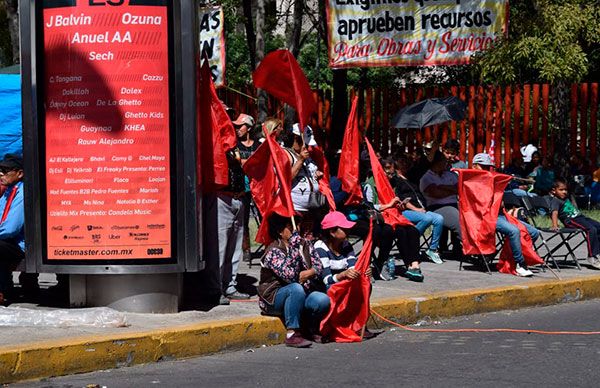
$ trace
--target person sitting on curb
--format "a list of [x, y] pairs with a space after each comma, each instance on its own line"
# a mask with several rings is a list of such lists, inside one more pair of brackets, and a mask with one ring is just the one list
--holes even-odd
[[[347, 220], [343, 213], [335, 211], [327, 214], [321, 222], [322, 235], [320, 240], [316, 241], [314, 246], [315, 250], [323, 265], [323, 270], [321, 278], [327, 290], [332, 285], [346, 279], [352, 280], [364, 276], [371, 277], [372, 273], [370, 267], [363, 275], [354, 268], [357, 260], [357, 256], [347, 238], [347, 230], [353, 227], [355, 223]], [[375, 335], [366, 329], [363, 338], [370, 339]]]
[[318, 279], [322, 275], [323, 269], [322, 264], [313, 247], [292, 228], [291, 219], [275, 213], [267, 219], [269, 234], [274, 241], [266, 250], [261, 263], [261, 271], [258, 289], [259, 305], [263, 313], [270, 315], [282, 315], [287, 331], [285, 342], [286, 346], [302, 348], [311, 346], [311, 342], [302, 336], [301, 318], [306, 317], [307, 327], [304, 328], [310, 339], [316, 342], [323, 342], [318, 330], [321, 319], [329, 312], [330, 300], [326, 293], [318, 291], [319, 284]]
[[567, 183], [563, 178], [558, 178], [554, 181], [551, 193], [550, 207], [553, 230], [559, 230], [558, 219], [567, 227], [581, 229], [585, 231], [588, 248], [588, 261], [595, 269], [600, 269], [600, 223], [583, 215], [575, 205], [570, 201]]
[[12, 273], [24, 256], [25, 245], [24, 240], [24, 215], [23, 192], [23, 184], [22, 180], [24, 175], [22, 158], [8, 153], [0, 163], [0, 183], [4, 186], [6, 186], [6, 190], [0, 199], [0, 207], [2, 214], [0, 221], [0, 304], [5, 302], [5, 297], [9, 297], [13, 289]]
[[[533, 276], [533, 273], [527, 268], [523, 254], [521, 242], [521, 234], [519, 228], [508, 221], [503, 213], [503, 207], [501, 207], [496, 226], [496, 230], [507, 237], [509, 241], [516, 265], [516, 272], [518, 276], [525, 277]], [[472, 162], [472, 168], [481, 170], [492, 171], [495, 166], [490, 157], [487, 153], [479, 153], [474, 156]], [[539, 237], [540, 233], [536, 228], [522, 221], [519, 221], [525, 226], [533, 242]]]

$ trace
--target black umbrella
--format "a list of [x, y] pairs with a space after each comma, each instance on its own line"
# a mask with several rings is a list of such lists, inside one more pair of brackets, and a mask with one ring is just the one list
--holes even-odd
[[455, 120], [459, 121], [464, 119], [465, 115], [466, 103], [457, 97], [453, 96], [452, 97], [427, 99], [405, 107], [400, 110], [394, 117], [391, 124], [396, 128], [423, 128], [429, 126], [443, 123], [448, 121]]

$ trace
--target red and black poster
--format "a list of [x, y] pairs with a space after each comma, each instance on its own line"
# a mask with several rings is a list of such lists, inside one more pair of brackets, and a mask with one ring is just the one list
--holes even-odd
[[47, 260], [78, 260], [163, 259], [172, 257], [170, 156], [169, 29], [169, 15], [167, 1], [137, 0], [56, 0], [43, 2], [44, 87], [45, 121], [45, 166], [47, 226]]

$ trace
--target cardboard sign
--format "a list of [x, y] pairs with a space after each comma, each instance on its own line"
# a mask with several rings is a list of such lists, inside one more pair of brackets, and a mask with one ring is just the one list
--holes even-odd
[[169, 82], [168, 11], [165, 0], [102, 1], [98, 0], [80, 1], [50, 0], [43, 3], [44, 78], [40, 81], [44, 87], [45, 121], [45, 169], [48, 260], [103, 260], [171, 258], [171, 210]]
[[401, 66], [445, 65], [459, 65], [468, 64], [471, 56], [476, 53], [490, 48], [498, 40], [507, 34], [508, 20], [508, 0], [387, 0], [383, 1], [365, 0], [327, 0], [327, 8], [329, 65], [334, 68], [354, 67]]
[[218, 87], [224, 86], [225, 82], [225, 72], [226, 56], [224, 32], [224, 19], [222, 7], [217, 6], [211, 7], [200, 7], [199, 12], [199, 49], [201, 58], [207, 57], [208, 59], [215, 86]]

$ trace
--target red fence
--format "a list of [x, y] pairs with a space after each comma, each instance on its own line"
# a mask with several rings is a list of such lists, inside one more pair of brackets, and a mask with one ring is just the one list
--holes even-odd
[[[568, 150], [555, 150], [555, 140], [558, 129], [552, 126], [553, 107], [550, 96], [551, 86], [547, 84], [520, 85], [503, 87], [489, 86], [415, 87], [396, 89], [367, 89], [349, 92], [350, 99], [359, 92], [361, 125], [373, 143], [384, 155], [399, 150], [411, 151], [422, 142], [436, 140], [443, 144], [448, 138], [456, 138], [461, 146], [461, 157], [468, 160], [476, 153], [491, 149], [489, 144], [494, 141], [495, 159], [498, 165], [508, 163], [513, 155], [519, 155], [520, 146], [531, 143], [537, 146], [543, 154], [552, 155], [556, 152], [578, 153], [587, 157], [595, 164], [598, 153], [598, 83], [572, 84], [570, 98], [570, 121]], [[391, 128], [389, 122], [400, 108], [426, 98], [451, 96], [457, 96], [467, 103], [467, 112], [464, 120], [425, 128], [421, 130]], [[318, 112], [313, 117], [313, 127], [321, 132], [321, 139], [325, 144], [332, 125], [332, 91], [315, 91], [318, 102]], [[233, 107], [239, 112], [245, 112], [256, 116], [257, 108], [253, 99], [229, 90], [221, 90], [220, 94], [226, 104]], [[271, 99], [268, 104], [268, 111], [272, 114], [283, 118], [282, 105]], [[254, 89], [243, 91], [254, 97]]]

